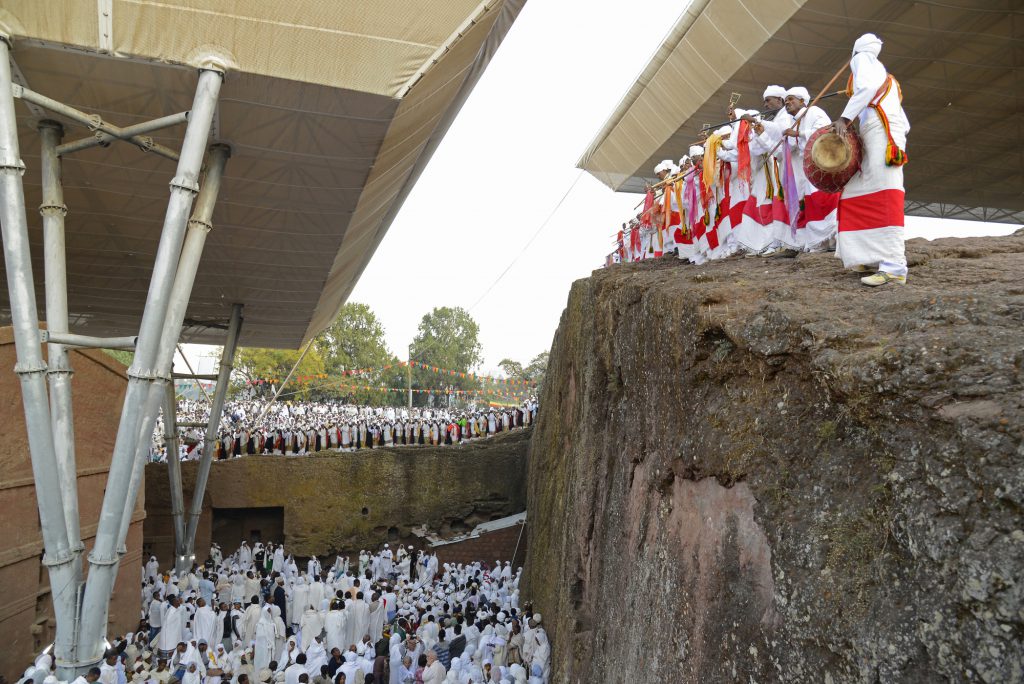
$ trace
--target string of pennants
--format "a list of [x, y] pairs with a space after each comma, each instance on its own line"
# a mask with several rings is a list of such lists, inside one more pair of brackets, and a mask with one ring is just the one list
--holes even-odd
[[[522, 390], [500, 390], [496, 389], [478, 390], [458, 390], [443, 388], [429, 388], [423, 389], [413, 388], [412, 393], [428, 393], [485, 396], [526, 396], [529, 392]], [[340, 384], [336, 386], [340, 389], [353, 391], [357, 390], [404, 393], [408, 392], [409, 388], [396, 388], [382, 387], [366, 385], [350, 385]]]
[[[402, 361], [392, 365], [386, 365], [382, 367], [346, 370], [341, 372], [340, 376], [354, 376], [389, 370], [393, 368], [403, 368], [410, 365], [415, 368], [419, 368], [443, 375], [465, 379], [478, 380], [508, 386], [534, 387], [535, 383], [527, 381], [489, 376], [446, 369], [419, 362], [406, 362]], [[299, 384], [306, 384], [329, 379], [328, 374], [296, 375], [291, 382]], [[245, 384], [250, 386], [281, 383], [282, 379], [274, 377], [248, 380]]]

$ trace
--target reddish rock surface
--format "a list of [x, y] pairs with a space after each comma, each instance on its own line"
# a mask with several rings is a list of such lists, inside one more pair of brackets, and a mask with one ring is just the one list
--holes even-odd
[[530, 457], [528, 555], [523, 596], [542, 612], [553, 639], [553, 682], [1004, 682], [1024, 680], [1024, 445], [1024, 231], [1012, 237], [907, 243], [911, 272], [907, 286], [866, 289], [829, 254], [804, 255], [795, 260], [737, 259], [697, 267], [668, 260], [610, 267], [574, 284], [553, 347]]
[[[0, 673], [15, 682], [35, 655], [53, 640], [54, 624], [48, 573], [41, 563], [42, 543], [19, 380], [12, 371], [16, 358], [11, 327], [0, 328], [0, 418], [4, 427], [0, 461], [0, 585], [6, 595], [0, 615]], [[124, 366], [100, 351], [78, 350], [69, 355], [74, 374], [72, 384], [81, 531], [87, 555], [93, 542], [109, 468], [113, 438], [116, 434], [127, 381]], [[122, 634], [138, 626], [140, 603], [139, 581], [141, 562], [143, 499], [140, 495], [126, 541], [127, 553], [122, 559], [110, 607], [110, 634]]]

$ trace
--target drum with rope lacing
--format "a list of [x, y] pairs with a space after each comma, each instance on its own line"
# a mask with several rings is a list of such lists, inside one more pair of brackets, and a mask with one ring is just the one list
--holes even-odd
[[831, 126], [825, 126], [815, 131], [808, 140], [804, 153], [804, 170], [806, 178], [819, 190], [831, 193], [839, 193], [859, 169], [862, 156], [861, 140], [852, 128], [848, 127], [844, 136], [839, 136]]

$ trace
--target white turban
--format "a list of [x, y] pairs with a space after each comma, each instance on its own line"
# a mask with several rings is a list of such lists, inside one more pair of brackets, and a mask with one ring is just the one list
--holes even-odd
[[694, 145], [690, 147], [688, 152], [690, 157], [701, 156], [703, 155], [704, 151], [703, 147], [699, 145]]
[[673, 164], [671, 160], [663, 160], [653, 168], [656, 175], [662, 171], [670, 171]]
[[875, 34], [868, 33], [857, 39], [853, 48], [853, 55], [863, 52], [869, 53], [876, 57], [881, 53], [882, 42]]
[[688, 155], [684, 155], [679, 161], [679, 165], [680, 167], [685, 166], [686, 163], [690, 161], [690, 157]]
[[774, 97], [784, 98], [786, 95], [786, 90], [784, 87], [777, 85], [770, 85], [764, 90], [763, 98]]
[[800, 86], [796, 86], [786, 90], [786, 96], [792, 96], [797, 98], [803, 100], [805, 104], [810, 102], [810, 98], [808, 90], [804, 87]]

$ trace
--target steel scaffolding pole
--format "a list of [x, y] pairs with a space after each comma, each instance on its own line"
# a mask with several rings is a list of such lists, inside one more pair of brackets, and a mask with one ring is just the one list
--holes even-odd
[[[164, 323], [165, 335], [160, 341], [157, 374], [161, 379], [153, 385], [148, 399], [153, 411], [162, 404], [166, 406], [167, 386], [173, 399], [173, 358], [208, 234], [212, 227], [213, 211], [220, 191], [225, 167], [230, 154], [230, 147], [220, 144], [211, 145], [207, 171], [193, 209], [178, 264]], [[180, 571], [191, 567], [186, 539], [184, 523], [178, 528], [179, 518], [175, 518], [175, 567]], [[169, 473], [173, 508], [184, 513], [184, 507], [179, 464], [176, 474], [172, 469]], [[238, 308], [238, 326], [241, 322], [241, 305], [234, 305], [229, 326], [229, 338], [235, 324], [235, 308]], [[175, 506], [175, 498], [180, 500], [180, 506]], [[140, 482], [142, 473], [137, 476]]]
[[[50, 335], [68, 333], [68, 317], [65, 245], [65, 219], [67, 209], [63, 201], [61, 174], [61, 162], [56, 151], [64, 131], [60, 123], [52, 121], [40, 121], [38, 128], [41, 140], [42, 202], [39, 209], [43, 225], [46, 312], [47, 331]], [[48, 380], [52, 428], [59, 480], [69, 545], [75, 556], [76, 581], [81, 581], [81, 567], [79, 559], [83, 548], [80, 532], [71, 384], [72, 371], [65, 346], [51, 341], [47, 347]]]
[[242, 305], [235, 303], [233, 307], [226, 341], [223, 349], [219, 366], [219, 375], [210, 411], [210, 416], [203, 447], [203, 453], [198, 467], [190, 504], [185, 539], [185, 553], [193, 562], [195, 555], [195, 537], [212, 461], [214, 443], [218, 436], [220, 423], [242, 322]]
[[140, 326], [136, 353], [128, 373], [129, 379], [93, 548], [89, 556], [90, 568], [85, 587], [79, 630], [79, 659], [84, 664], [94, 664], [102, 657], [108, 620], [109, 601], [116, 577], [127, 527], [124, 518], [131, 515], [135, 501], [131, 496], [141, 475], [135, 471], [140, 435], [152, 435], [156, 417], [148, 399], [152, 385], [161, 379], [157, 374], [159, 346], [165, 334], [174, 334], [176, 340], [179, 330], [165, 331], [165, 319], [191, 205], [198, 188], [198, 177], [223, 77], [220, 71], [202, 70], [200, 74], [174, 178], [170, 184], [170, 196], [157, 250], [153, 271]]
[[76, 660], [74, 623], [76, 614], [78, 589], [74, 552], [70, 543], [59, 476], [59, 466], [54, 444], [46, 382], [47, 367], [42, 358], [22, 177], [24, 169], [19, 150], [10, 62], [10, 37], [0, 34], [0, 220], [17, 360], [15, 371], [20, 381], [44, 552], [43, 563], [48, 569], [54, 611], [58, 626], [54, 648], [54, 653], [59, 675], [68, 679]]
[[175, 537], [175, 562], [177, 568], [177, 559], [182, 556], [182, 547], [185, 534], [184, 515], [184, 506], [176, 415], [176, 402], [173, 382], [165, 385], [164, 392], [165, 401], [163, 406], [164, 420], [164, 436], [167, 459], [171, 506], [174, 533]]

